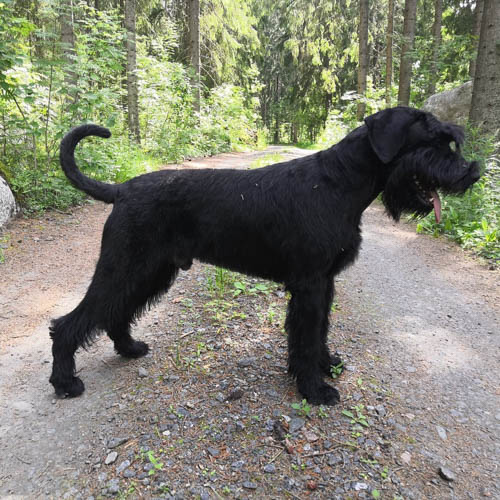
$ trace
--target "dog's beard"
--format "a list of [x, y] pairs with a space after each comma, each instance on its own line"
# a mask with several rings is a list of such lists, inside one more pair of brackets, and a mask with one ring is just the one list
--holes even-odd
[[475, 163], [467, 164], [459, 154], [452, 153], [440, 154], [433, 148], [425, 148], [403, 155], [395, 164], [391, 173], [388, 178], [382, 195], [382, 199], [388, 213], [397, 221], [403, 213], [410, 214], [417, 218], [427, 216], [433, 209], [438, 223], [441, 219], [441, 201], [438, 190], [445, 194], [463, 194], [479, 177], [479, 169]]

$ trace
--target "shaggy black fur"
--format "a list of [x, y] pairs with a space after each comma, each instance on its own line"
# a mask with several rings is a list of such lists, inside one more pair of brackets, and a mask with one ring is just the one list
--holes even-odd
[[130, 337], [130, 325], [148, 305], [166, 292], [175, 280], [178, 269], [188, 269], [194, 259], [283, 283], [291, 293], [286, 322], [289, 346], [289, 371], [296, 380], [299, 392], [313, 404], [334, 404], [340, 399], [337, 390], [324, 382], [322, 377], [330, 375], [330, 366], [341, 361], [330, 354], [327, 346], [328, 318], [334, 293], [333, 277], [356, 259], [361, 240], [359, 223], [363, 212], [381, 191], [387, 211], [396, 221], [404, 211], [422, 216], [435, 208], [439, 217], [438, 189], [447, 193], [462, 193], [480, 177], [477, 164], [465, 162], [458, 149], [463, 140], [462, 128], [437, 121], [432, 115], [413, 109], [400, 107], [382, 111], [367, 118], [364, 124], [335, 146], [307, 157], [254, 170], [197, 170], [161, 171], [140, 176], [120, 185], [108, 185], [88, 178], [79, 171], [74, 160], [74, 150], [79, 141], [89, 135], [110, 137], [109, 131], [95, 125], [85, 125], [74, 129], [62, 140], [60, 158], [63, 170], [74, 185], [95, 198], [114, 205], [103, 231], [101, 252], [92, 282], [82, 302], [69, 314], [53, 321], [51, 328], [54, 363], [50, 380], [58, 395], [79, 396], [85, 387], [75, 373], [74, 354], [78, 348], [89, 343], [98, 331], [106, 330], [120, 355], [133, 358], [147, 354], [148, 346]]

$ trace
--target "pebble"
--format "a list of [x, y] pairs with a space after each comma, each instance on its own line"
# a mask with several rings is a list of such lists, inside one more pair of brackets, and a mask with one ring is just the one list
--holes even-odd
[[439, 475], [444, 479], [451, 482], [456, 480], [456, 476], [454, 472], [447, 468], [443, 466], [440, 466], [439, 471]]
[[109, 440], [107, 445], [109, 449], [111, 449], [115, 448], [128, 441], [130, 439], [127, 437], [116, 437], [118, 438], [113, 438]]
[[230, 392], [226, 399], [228, 401], [234, 401], [240, 399], [244, 395], [244, 391], [240, 388], [236, 388]]
[[118, 454], [116, 451], [113, 451], [108, 454], [105, 460], [105, 464], [108, 465], [109, 465], [115, 462], [117, 458]]
[[145, 368], [141, 367], [138, 369], [138, 373], [139, 377], [144, 378], [148, 376], [148, 372]]
[[436, 425], [436, 429], [439, 436], [443, 441], [447, 439], [447, 435], [446, 430], [442, 427], [438, 425]]
[[120, 489], [119, 480], [117, 479], [113, 479], [111, 480], [110, 480], [107, 486], [108, 492], [114, 494], [118, 493]]
[[319, 438], [315, 433], [306, 430], [303, 434], [307, 441], [312, 442], [314, 442], [318, 440]]
[[374, 407], [377, 413], [380, 417], [384, 417], [386, 414], [386, 410], [384, 406], [382, 405], [378, 405]]
[[130, 460], [126, 460], [122, 462], [121, 462], [116, 469], [116, 471], [118, 474], [122, 472], [128, 467], [129, 467], [131, 463]]
[[405, 451], [405, 452], [402, 453], [400, 457], [402, 462], [406, 464], [409, 464], [411, 460], [411, 455], [410, 453]]
[[368, 485], [366, 483], [360, 482], [358, 482], [354, 484], [354, 489], [357, 491], [366, 490], [368, 489]]
[[298, 431], [304, 426], [305, 422], [303, 419], [299, 418], [292, 418], [289, 423], [289, 432], [292, 434]]
[[243, 482], [242, 486], [247, 489], [252, 489], [252, 490], [257, 488], [257, 484], [253, 482], [249, 481], [244, 481], [246, 482]]
[[265, 471], [263, 472], [269, 473], [271, 474], [276, 472], [276, 465], [271, 463], [264, 466], [263, 470]]
[[210, 447], [209, 448], [208, 446], [207, 451], [212, 457], [218, 457], [220, 455], [220, 451], [218, 449]]
[[240, 367], [247, 367], [254, 366], [256, 362], [256, 357], [248, 357], [244, 358], [240, 358], [242, 359], [238, 360], [237, 365]]

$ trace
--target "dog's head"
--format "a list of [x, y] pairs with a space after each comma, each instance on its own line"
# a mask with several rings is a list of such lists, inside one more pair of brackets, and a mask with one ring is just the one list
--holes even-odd
[[409, 213], [419, 216], [425, 216], [434, 209], [437, 221], [440, 220], [441, 205], [438, 191], [448, 194], [462, 194], [481, 177], [477, 162], [467, 162], [459, 151], [464, 139], [463, 128], [453, 124], [442, 122], [429, 113], [406, 107], [397, 107], [381, 111], [364, 119], [371, 147], [387, 173], [387, 177], [382, 196], [384, 204], [388, 212], [395, 220], [399, 219], [402, 213]]

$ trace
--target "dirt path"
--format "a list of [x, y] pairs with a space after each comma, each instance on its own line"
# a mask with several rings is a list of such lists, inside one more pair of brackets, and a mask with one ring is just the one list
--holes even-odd
[[[135, 336], [147, 340], [153, 352], [142, 360], [126, 362], [115, 356], [108, 340], [102, 337], [89, 351], [77, 354], [77, 365], [88, 388], [82, 397], [72, 400], [55, 399], [48, 381], [51, 357], [47, 327], [49, 318], [66, 312], [80, 301], [92, 273], [98, 251], [101, 229], [110, 208], [95, 202], [67, 214], [50, 214], [38, 220], [18, 220], [8, 229], [12, 242], [0, 271], [0, 498], [221, 498], [307, 498], [499, 498], [500, 490], [497, 467], [500, 414], [498, 395], [499, 274], [476, 263], [445, 241], [416, 235], [411, 226], [391, 224], [377, 204], [365, 213], [363, 250], [357, 264], [337, 278], [337, 309], [332, 316], [331, 344], [343, 354], [347, 369], [337, 382], [343, 401], [335, 408], [292, 407], [298, 401], [292, 381], [286, 377], [286, 339], [281, 329], [287, 300], [276, 285], [227, 274], [217, 281], [211, 268], [199, 265], [181, 275], [168, 295], [136, 325]], [[189, 164], [190, 168], [244, 166], [265, 153], [228, 154]], [[285, 157], [307, 153], [289, 149]]]

